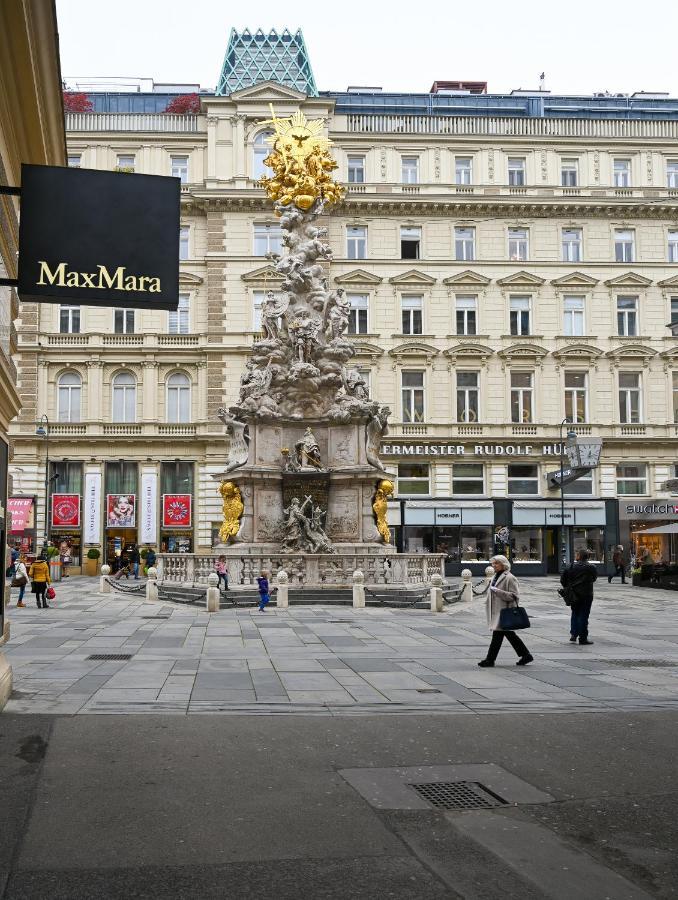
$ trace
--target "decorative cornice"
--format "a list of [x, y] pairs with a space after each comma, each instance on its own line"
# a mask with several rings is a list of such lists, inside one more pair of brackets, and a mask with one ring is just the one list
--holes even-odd
[[430, 285], [435, 283], [437, 279], [416, 269], [412, 269], [405, 272], [389, 278], [389, 283], [400, 285]]
[[497, 280], [497, 284], [503, 287], [513, 287], [517, 286], [538, 287], [545, 283], [545, 279], [523, 270], [518, 272]]
[[467, 343], [460, 343], [449, 348], [443, 351], [443, 355], [449, 358], [466, 357], [472, 357], [486, 359], [493, 355], [494, 351], [492, 348], [481, 344]]
[[647, 287], [652, 284], [652, 280], [633, 272], [629, 272], [605, 281], [605, 285], [609, 287]]
[[284, 276], [278, 272], [271, 265], [265, 266], [241, 275], [241, 279], [246, 282], [264, 283], [270, 281], [280, 282], [284, 280]]
[[375, 275], [364, 269], [358, 268], [332, 278], [336, 284], [358, 285], [376, 285], [382, 282], [383, 278]]
[[602, 355], [603, 351], [596, 347], [588, 344], [579, 343], [575, 343], [561, 348], [552, 353], [553, 357], [560, 360], [570, 358], [583, 358], [594, 359]]
[[491, 279], [471, 270], [466, 270], [462, 272], [443, 279], [442, 283], [449, 286], [468, 287], [483, 287], [489, 284]]
[[548, 351], [544, 348], [534, 344], [528, 343], [522, 344], [514, 344], [504, 349], [498, 351], [498, 356], [504, 359], [522, 358], [541, 359], [548, 355]]
[[593, 287], [599, 280], [578, 271], [576, 271], [552, 280], [550, 283], [556, 287], [572, 288], [583, 287]]
[[410, 357], [414, 356], [431, 358], [439, 354], [438, 349], [430, 345], [420, 342], [413, 341], [398, 345], [388, 351], [388, 355], [394, 357], [401, 357], [405, 356]]
[[631, 357], [648, 359], [658, 354], [657, 351], [652, 348], [638, 344], [630, 344], [608, 351], [605, 355], [610, 358], [617, 359]]

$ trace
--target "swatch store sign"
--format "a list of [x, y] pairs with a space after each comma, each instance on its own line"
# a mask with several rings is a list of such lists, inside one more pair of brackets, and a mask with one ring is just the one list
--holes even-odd
[[180, 202], [180, 182], [178, 178], [23, 164], [22, 170], [18, 292], [23, 301], [94, 306], [176, 310], [178, 305]]

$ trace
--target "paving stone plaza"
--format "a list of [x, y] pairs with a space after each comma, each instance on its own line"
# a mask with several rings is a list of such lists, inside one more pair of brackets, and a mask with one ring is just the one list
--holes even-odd
[[[675, 593], [598, 582], [591, 620], [592, 647], [568, 643], [568, 610], [557, 595], [555, 579], [524, 579], [521, 586], [533, 626], [524, 638], [536, 660], [527, 667], [516, 667], [513, 651], [504, 644], [495, 669], [477, 669], [489, 642], [483, 598], [449, 607], [438, 616], [422, 610], [355, 609], [344, 606], [293, 606], [286, 610], [227, 609], [214, 614], [169, 603], [149, 604], [129, 594], [100, 595], [95, 580], [75, 577], [57, 586], [57, 599], [49, 610], [37, 610], [28, 594], [26, 609], [11, 608], [11, 639], [6, 648], [14, 673], [14, 691], [6, 712], [60, 714], [199, 713], [329, 715], [429, 713], [453, 714], [633, 711], [678, 709], [678, 598]], [[101, 654], [130, 654], [127, 660], [92, 659]]]

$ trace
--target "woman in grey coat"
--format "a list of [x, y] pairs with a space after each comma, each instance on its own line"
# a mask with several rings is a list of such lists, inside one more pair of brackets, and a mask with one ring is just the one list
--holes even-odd
[[512, 604], [518, 605], [519, 599], [519, 589], [517, 579], [510, 572], [510, 564], [506, 556], [493, 556], [490, 561], [495, 573], [487, 590], [486, 609], [488, 625], [493, 634], [486, 658], [477, 664], [482, 667], [493, 667], [504, 638], [509, 641], [519, 658], [516, 665], [525, 665], [533, 661], [533, 657], [524, 643], [514, 631], [506, 631], [499, 628], [500, 611]]

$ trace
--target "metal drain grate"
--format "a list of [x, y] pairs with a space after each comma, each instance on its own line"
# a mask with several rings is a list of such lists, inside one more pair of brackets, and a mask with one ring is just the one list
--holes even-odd
[[600, 662], [617, 667], [621, 667], [634, 668], [638, 667], [657, 668], [669, 668], [678, 667], [678, 661], [661, 660], [642, 658], [644, 659], [601, 659]]
[[409, 785], [424, 799], [436, 808], [447, 809], [475, 809], [492, 808], [506, 804], [505, 800], [492, 792], [478, 782], [461, 781], [459, 782], [450, 782], [414, 783]]
[[101, 661], [120, 660], [128, 660], [132, 658], [133, 654], [111, 654], [103, 653], [101, 654], [94, 654], [87, 657], [87, 660], [97, 660]]
[[441, 690], [433, 688], [425, 688], [423, 689], [416, 689], [417, 692], [421, 694], [440, 694]]

